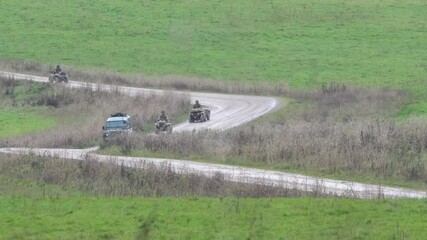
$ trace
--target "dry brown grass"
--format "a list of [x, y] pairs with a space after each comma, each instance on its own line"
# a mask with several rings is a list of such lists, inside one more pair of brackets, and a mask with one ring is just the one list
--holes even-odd
[[[266, 82], [258, 82], [226, 81], [220, 81], [209, 79], [204, 79], [195, 77], [169, 76], [156, 77], [152, 76], [146, 76], [139, 74], [127, 75], [109, 71], [105, 71], [94, 69], [85, 69], [85, 70], [74, 68], [70, 66], [61, 66], [70, 76], [70, 80], [108, 84], [124, 86], [131, 86], [149, 88], [169, 89], [187, 91], [215, 92], [244, 94], [261, 95], [284, 95], [290, 93], [289, 88], [286, 82], [282, 82], [273, 84]], [[10, 71], [22, 73], [34, 74], [40, 76], [48, 76], [49, 71], [55, 67], [35, 62], [24, 61], [0, 60], [0, 68], [6, 71]]]
[[141, 163], [141, 168], [130, 168], [112, 163], [101, 163], [93, 159], [88, 158], [82, 161], [75, 161], [64, 159], [26, 155], [8, 155], [0, 154], [0, 174], [19, 180], [31, 180], [42, 186], [46, 184], [59, 186], [65, 189], [77, 190], [92, 196], [132, 196], [155, 197], [197, 196], [214, 197], [227, 197], [231, 196], [244, 197], [288, 197], [311, 196], [320, 196], [318, 192], [310, 193], [304, 193], [297, 190], [251, 184], [226, 182], [220, 173], [212, 177], [206, 177], [196, 174], [185, 175], [174, 173], [167, 164], [159, 168], [149, 164]]
[[389, 117], [402, 105], [403, 97], [402, 93], [385, 89], [379, 90], [350, 88], [341, 86], [336, 86], [337, 91], [321, 89], [317, 92], [308, 93], [303, 95], [299, 98], [303, 107], [299, 107], [291, 113], [283, 114], [271, 119], [250, 124], [225, 132], [216, 132], [212, 131], [193, 133], [184, 133], [174, 134], [167, 138], [161, 138], [154, 136], [135, 136], [119, 144], [124, 153], [129, 153], [138, 149], [145, 149], [155, 153], [162, 153], [175, 154], [179, 157], [183, 158], [216, 159], [233, 159], [243, 162], [253, 163], [259, 166], [272, 166], [289, 169], [315, 169], [329, 174], [348, 173], [359, 175], [367, 174], [380, 179], [401, 179], [409, 181], [427, 182], [427, 122], [425, 117], [414, 117], [404, 121], [397, 121]]
[[[1, 139], [0, 145], [7, 146], [54, 147], [78, 147], [98, 145], [101, 141], [102, 133], [102, 126], [111, 113], [124, 112], [128, 114], [132, 117], [133, 125], [135, 132], [142, 132], [147, 125], [152, 125], [157, 118], [161, 110], [166, 110], [171, 117], [178, 115], [186, 111], [187, 107], [190, 103], [189, 96], [182, 94], [170, 94], [159, 96], [149, 94], [132, 97], [115, 92], [111, 93], [96, 91], [89, 89], [69, 89], [60, 84], [39, 83], [44, 90], [44, 94], [37, 94], [32, 97], [17, 100], [11, 96], [2, 96], [1, 101], [2, 106], [45, 106], [49, 108], [50, 115], [45, 117], [53, 117], [61, 123], [56, 127], [40, 133], [36, 133], [17, 138]], [[9, 91], [18, 85], [23, 86], [24, 90], [31, 82], [17, 82], [7, 79], [0, 79], [0, 92], [5, 92]]]
[[[425, 117], [413, 117], [404, 121], [398, 121], [393, 118], [398, 110], [403, 106], [404, 96], [402, 92], [386, 89], [366, 89], [336, 84], [324, 85], [317, 91], [297, 91], [288, 89], [285, 85], [278, 86], [256, 85], [237, 82], [220, 83], [215, 81], [174, 77], [152, 78], [141, 76], [127, 76], [119, 74], [94, 70], [80, 70], [65, 67], [73, 79], [80, 80], [125, 85], [182, 89], [200, 91], [218, 91], [232, 93], [268, 94], [293, 97], [300, 104], [294, 104], [294, 110], [283, 114], [277, 113], [275, 117], [225, 132], [182, 133], [174, 134], [167, 138], [137, 134], [118, 144], [125, 154], [137, 149], [143, 149], [155, 152], [173, 154], [179, 157], [193, 157], [197, 156], [201, 159], [236, 159], [243, 162], [251, 162], [259, 165], [298, 169], [314, 169], [332, 174], [336, 173], [367, 174], [379, 179], [386, 178], [403, 179], [409, 181], [427, 182], [427, 122]], [[77, 108], [65, 110], [74, 113], [81, 111], [88, 112], [101, 109], [100, 114], [94, 116], [97, 120], [80, 126], [87, 126], [82, 135], [74, 136], [85, 140], [99, 138], [99, 130], [106, 115], [116, 111], [103, 105], [107, 100], [102, 98], [92, 109]], [[3, 61], [0, 65], [14, 71], [33, 73], [40, 75], [47, 73], [50, 67], [36, 63]], [[74, 127], [68, 133], [61, 130], [48, 133], [42, 138], [59, 139], [51, 142], [44, 140], [38, 144], [52, 146], [63, 146], [74, 142], [68, 140], [74, 133]], [[142, 115], [149, 116], [149, 123], [159, 110], [157, 109]], [[181, 109], [188, 104], [188, 100], [181, 100], [177, 109]], [[127, 108], [127, 103], [120, 108], [128, 112], [135, 111]], [[168, 105], [166, 100], [159, 101], [158, 106]], [[141, 123], [148, 120], [141, 118]], [[21, 143], [27, 141], [20, 138]], [[171, 108], [166, 111], [175, 110]]]

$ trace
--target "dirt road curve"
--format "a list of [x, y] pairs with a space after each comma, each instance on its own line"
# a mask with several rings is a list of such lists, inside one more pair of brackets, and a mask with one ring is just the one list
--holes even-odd
[[[92, 153], [97, 148], [85, 149], [46, 149], [40, 148], [36, 149], [20, 148], [1, 148], [0, 152], [12, 154], [27, 154], [31, 152], [38, 155], [55, 156], [70, 159], [81, 160], [89, 157], [104, 162], [112, 162], [132, 167], [142, 167], [147, 163], [159, 165], [167, 164], [175, 171], [182, 174], [195, 173], [211, 176], [221, 172], [227, 180], [238, 182], [255, 183], [265, 185], [280, 186], [300, 190], [347, 197], [368, 199], [381, 197], [386, 198], [427, 198], [427, 192], [414, 190], [334, 180], [313, 177], [296, 174], [247, 168], [170, 159], [116, 157], [99, 155]], [[275, 98], [203, 93], [189, 93], [192, 100], [199, 99], [202, 104], [206, 104], [212, 108], [212, 120], [206, 123], [196, 124], [181, 123], [174, 127], [174, 130], [181, 131], [197, 129], [211, 129], [224, 130], [252, 120], [278, 107]], [[99, 88], [107, 91], [113, 89], [132, 95], [148, 93], [167, 94], [167, 91], [124, 87], [116, 87], [108, 85], [99, 85], [70, 81], [67, 86], [74, 87], [84, 87]], [[46, 82], [48, 78], [12, 73], [0, 72], [0, 75], [12, 77], [19, 79]]]
[[[106, 91], [117, 91], [131, 95], [156, 94], [189, 94], [192, 102], [199, 100], [202, 105], [207, 105], [211, 110], [211, 120], [203, 123], [195, 123], [191, 124], [186, 122], [174, 126], [174, 131], [182, 131], [206, 129], [223, 130], [237, 126], [248, 122], [272, 110], [278, 106], [276, 99], [269, 97], [234, 95], [223, 94], [170, 91], [150, 89], [130, 87], [124, 87], [101, 84], [97, 84], [73, 81], [69, 81], [65, 86], [76, 88], [85, 88], [100, 89]], [[48, 78], [16, 73], [4, 72], [0, 71], [0, 76], [10, 77], [19, 80], [29, 80], [41, 82], [48, 82]]]

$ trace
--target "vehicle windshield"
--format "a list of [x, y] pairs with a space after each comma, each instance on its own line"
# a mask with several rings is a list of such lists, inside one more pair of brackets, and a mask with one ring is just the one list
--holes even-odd
[[127, 128], [128, 126], [128, 122], [126, 121], [107, 121], [106, 123], [106, 127], [107, 129], [112, 128]]

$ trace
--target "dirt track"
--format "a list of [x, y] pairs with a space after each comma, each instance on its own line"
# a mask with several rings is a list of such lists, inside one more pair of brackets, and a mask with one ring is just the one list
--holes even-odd
[[[74, 88], [81, 88], [88, 87], [94, 89], [100, 89], [106, 91], [116, 91], [135, 96], [135, 95], [154, 94], [169, 94], [173, 93], [178, 94], [189, 94], [192, 102], [199, 100], [202, 105], [207, 105], [211, 110], [211, 120], [203, 123], [195, 123], [191, 124], [186, 122], [174, 126], [174, 131], [187, 131], [204, 129], [223, 130], [237, 126], [248, 122], [272, 110], [278, 106], [278, 103], [276, 99], [269, 97], [234, 95], [211, 93], [200, 93], [190, 92], [170, 91], [130, 87], [124, 87], [101, 84], [97, 84], [73, 81], [70, 81], [66, 86]], [[21, 80], [31, 80], [41, 82], [48, 82], [48, 78], [16, 73], [4, 72], [0, 71], [0, 75]]]
[[[168, 159], [140, 158], [103, 156], [92, 153], [96, 148], [86, 149], [52, 149], [2, 148], [0, 152], [15, 154], [27, 154], [31, 152], [38, 155], [55, 156], [71, 159], [80, 160], [89, 157], [102, 161], [112, 161], [116, 163], [134, 167], [141, 167], [145, 161], [155, 164], [169, 164], [174, 171], [181, 173], [197, 173], [209, 176], [219, 173], [223, 174], [227, 180], [238, 182], [256, 183], [267, 185], [282, 186], [295, 189], [339, 196], [358, 198], [427, 198], [427, 192], [407, 189], [389, 187], [320, 178], [280, 172], [229, 166], [223, 165], [194, 162], [182, 160]], [[276, 108], [278, 103], [274, 98], [266, 97], [232, 95], [207, 93], [185, 93], [190, 95], [193, 102], [197, 98], [201, 103], [209, 106], [212, 110], [212, 116], [210, 121], [204, 123], [190, 124], [186, 122], [174, 126], [174, 131], [181, 131], [207, 129], [224, 130], [250, 121]], [[127, 94], [134, 95], [150, 93], [161, 94], [168, 94], [170, 91], [125, 87], [119, 87], [108, 85], [100, 85], [80, 82], [70, 81], [67, 86], [72, 87], [87, 87], [109, 91], [114, 89]], [[48, 78], [5, 72], [0, 72], [0, 75], [11, 77], [16, 79], [48, 82]]]

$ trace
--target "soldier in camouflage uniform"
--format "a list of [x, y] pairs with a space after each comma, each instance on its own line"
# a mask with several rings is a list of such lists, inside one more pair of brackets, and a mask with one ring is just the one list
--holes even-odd
[[200, 101], [196, 100], [194, 106], [193, 104], [193, 109], [200, 108], [202, 108], [202, 105], [198, 102]]
[[166, 116], [164, 109], [163, 111], [162, 109], [161, 114], [158, 119], [160, 121], [164, 121], [169, 122], [169, 119], [167, 115]]

